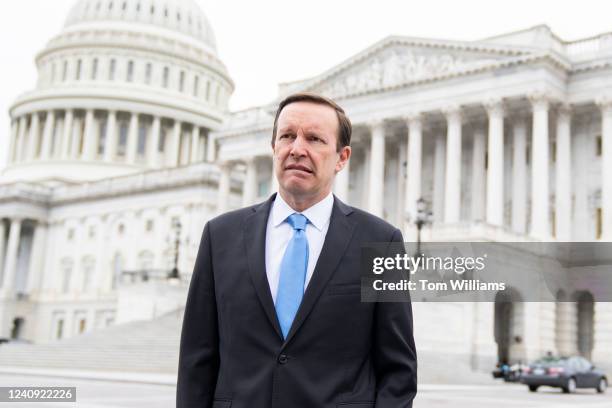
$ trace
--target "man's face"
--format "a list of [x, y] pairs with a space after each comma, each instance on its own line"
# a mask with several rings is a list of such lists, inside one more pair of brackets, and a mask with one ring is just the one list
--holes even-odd
[[292, 103], [284, 107], [279, 116], [273, 149], [274, 159], [274, 170], [279, 183], [279, 189], [298, 199], [306, 198], [321, 199], [327, 195], [331, 189], [335, 174], [343, 168], [350, 155], [350, 147], [344, 147], [341, 151], [337, 152], [338, 129], [339, 125], [335, 110], [328, 106], [305, 101]]

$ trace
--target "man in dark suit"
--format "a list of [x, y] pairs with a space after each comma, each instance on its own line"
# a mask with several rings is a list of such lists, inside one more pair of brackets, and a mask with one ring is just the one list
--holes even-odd
[[410, 302], [361, 302], [360, 276], [361, 244], [402, 242], [401, 231], [380, 219], [343, 203], [331, 194], [334, 177], [350, 159], [351, 125], [343, 110], [332, 100], [313, 94], [295, 94], [282, 101], [277, 111], [272, 138], [275, 174], [279, 182], [279, 192], [263, 203], [221, 215], [205, 224], [187, 300], [181, 339], [177, 393], [177, 408], [409, 408], [416, 393], [416, 358]]

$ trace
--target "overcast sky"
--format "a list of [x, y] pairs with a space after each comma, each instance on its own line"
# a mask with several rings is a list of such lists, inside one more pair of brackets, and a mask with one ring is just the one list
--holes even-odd
[[[216, 36], [218, 51], [237, 87], [229, 105], [234, 110], [269, 102], [276, 95], [277, 83], [313, 76], [331, 67], [388, 35], [399, 35], [458, 40], [473, 40], [526, 28], [542, 23], [547, 24], [564, 40], [573, 40], [612, 31], [612, 3], [605, 0], [562, 1], [542, 0], [425, 0], [418, 1], [362, 0], [195, 0], [209, 18]], [[36, 79], [34, 57], [45, 45], [48, 40], [59, 32], [70, 9], [77, 0], [21, 0], [3, 2], [0, 24], [1, 63], [0, 70], [0, 167], [4, 161], [10, 129], [8, 109], [13, 100], [21, 93], [34, 87]]]

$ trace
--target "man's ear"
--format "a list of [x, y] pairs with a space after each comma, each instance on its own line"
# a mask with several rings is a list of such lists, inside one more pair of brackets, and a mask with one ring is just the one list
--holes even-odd
[[350, 146], [344, 146], [339, 153], [339, 158], [336, 164], [336, 166], [335, 170], [336, 174], [342, 170], [349, 160], [351, 155], [352, 151]]

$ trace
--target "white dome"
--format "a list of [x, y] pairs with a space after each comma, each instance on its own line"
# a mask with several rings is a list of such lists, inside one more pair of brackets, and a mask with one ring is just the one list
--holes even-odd
[[163, 28], [182, 33], [203, 42], [216, 51], [216, 43], [213, 31], [207, 18], [194, 0], [80, 0], [72, 7], [65, 24], [66, 28], [77, 24], [106, 21], [115, 21], [139, 23]]

